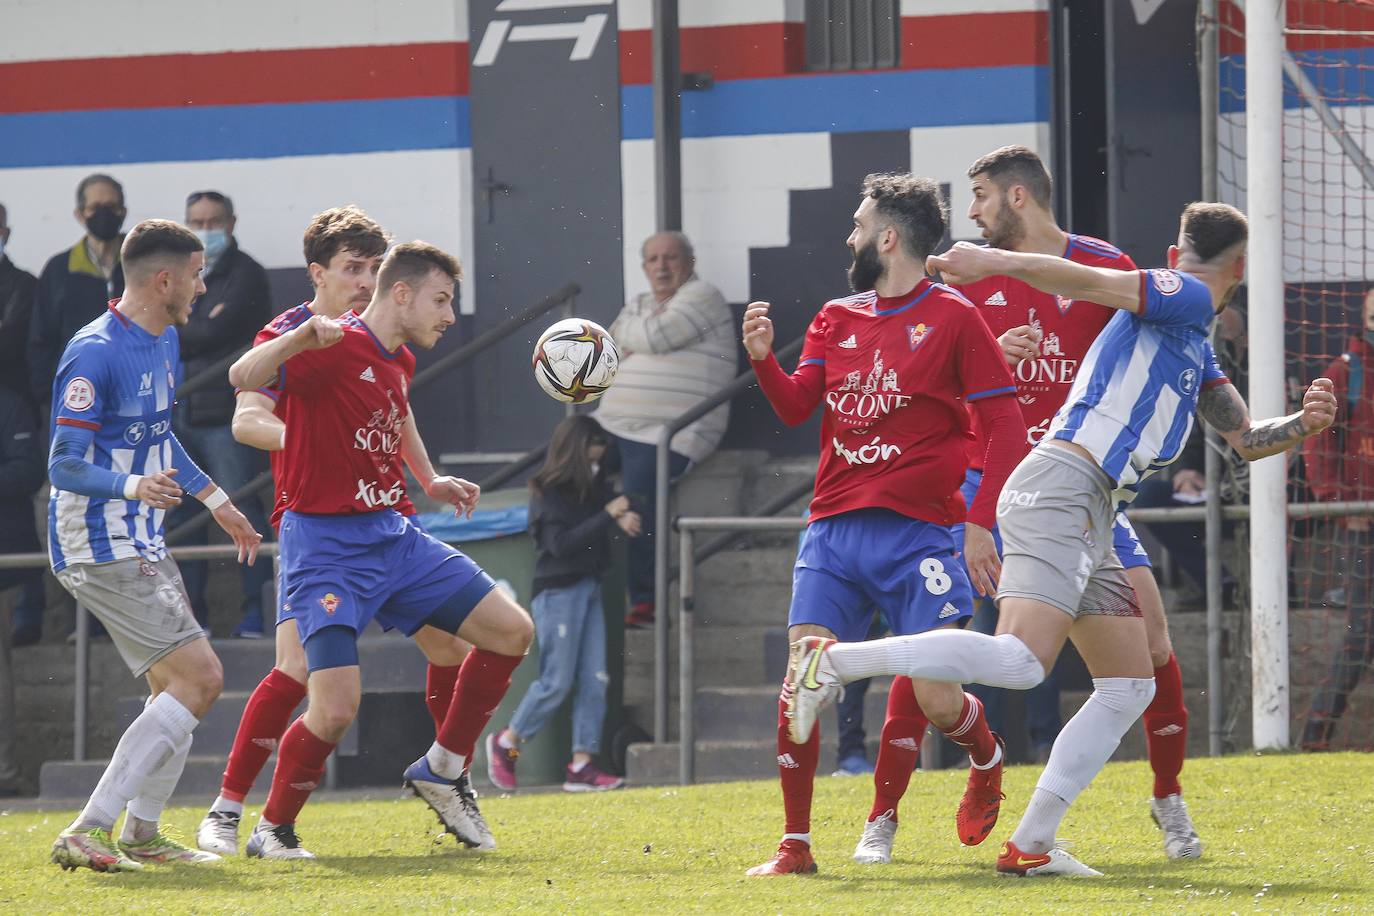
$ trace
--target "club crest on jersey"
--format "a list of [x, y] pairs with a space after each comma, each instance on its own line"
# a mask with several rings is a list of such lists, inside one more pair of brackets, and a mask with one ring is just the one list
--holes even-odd
[[341, 598], [330, 591], [329, 593], [319, 599], [319, 603], [328, 616], [333, 616], [341, 603]]
[[913, 326], [907, 326], [910, 350], [914, 351], [920, 346], [934, 329], [934, 325], [927, 325], [924, 323], [919, 323]]
[[1068, 313], [1074, 302], [1072, 298], [1059, 295], [1056, 295], [1056, 300], [1058, 308], [1061, 314], [1064, 315]]

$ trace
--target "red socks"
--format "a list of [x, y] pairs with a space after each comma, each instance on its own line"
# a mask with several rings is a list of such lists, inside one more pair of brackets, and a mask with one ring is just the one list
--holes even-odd
[[1186, 754], [1188, 713], [1185, 705], [1181, 673], [1175, 656], [1171, 654], [1167, 662], [1154, 670], [1156, 689], [1155, 696], [1143, 715], [1149, 761], [1154, 772], [1154, 797], [1159, 798], [1182, 793], [1178, 777], [1183, 767]]
[[306, 695], [307, 688], [275, 667], [255, 688], [245, 707], [222, 780], [221, 794], [224, 798], [242, 802], [286, 729], [295, 708]]
[[443, 667], [430, 663], [427, 670], [425, 702], [435, 725], [435, 733], [437, 738], [451, 705], [456, 681], [460, 670], [460, 666]]
[[476, 741], [509, 688], [512, 673], [525, 656], [502, 655], [474, 647], [460, 666], [448, 711], [435, 739], [441, 747], [471, 762]]
[[302, 808], [324, 773], [327, 757], [336, 745], [321, 739], [308, 730], [302, 718], [297, 719], [281, 738], [278, 758], [270, 792], [262, 813], [262, 820], [272, 824], [293, 824]]
[[895, 676], [891, 684], [874, 774], [875, 795], [873, 807], [869, 816], [870, 821], [891, 811], [893, 821], [897, 820], [897, 810], [919, 759], [920, 745], [929, 722], [915, 698], [910, 677]]
[[779, 771], [785, 812], [785, 834], [809, 834], [812, 796], [820, 749], [820, 727], [818, 722], [806, 744], [800, 745], [793, 743], [788, 733], [787, 702], [781, 697], [779, 703], [777, 742]]
[[957, 722], [951, 729], [941, 731], [954, 743], [965, 749], [975, 765], [984, 766], [991, 762], [997, 750], [997, 744], [988, 726], [981, 702], [975, 697], [965, 691], [963, 705]]

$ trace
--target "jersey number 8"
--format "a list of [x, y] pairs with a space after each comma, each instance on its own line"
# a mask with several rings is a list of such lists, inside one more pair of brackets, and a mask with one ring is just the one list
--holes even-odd
[[947, 574], [944, 566], [938, 559], [932, 558], [923, 559], [918, 567], [920, 574], [924, 577], [927, 590], [934, 595], [943, 595], [949, 591], [953, 583], [951, 577]]

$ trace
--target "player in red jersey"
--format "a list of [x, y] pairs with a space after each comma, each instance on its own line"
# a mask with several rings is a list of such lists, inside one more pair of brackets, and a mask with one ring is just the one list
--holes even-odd
[[[1083, 358], [1114, 312], [1099, 304], [1047, 294], [1016, 278], [993, 276], [959, 287], [998, 337], [1014, 373], [1029, 447], [1037, 446], [1069, 392]], [[1200, 856], [1201, 844], [1183, 802], [1178, 779], [1185, 756], [1188, 718], [1178, 665], [1170, 643], [1162, 599], [1152, 573], [1149, 557], [1124, 514], [1118, 514], [1113, 532], [1116, 552], [1136, 593], [1146, 625], [1157, 691], [1143, 718], [1155, 786], [1150, 811], [1164, 833], [1165, 852], [1173, 859]], [[1024, 146], [1007, 146], [979, 158], [968, 170], [973, 198], [968, 212], [992, 247], [1058, 256], [1094, 267], [1135, 270], [1134, 262], [1117, 248], [1097, 239], [1068, 233], [1059, 227], [1052, 212], [1052, 181], [1039, 156]], [[902, 738], [924, 734], [925, 726], [920, 710], [906, 700], [908, 693], [895, 688], [906, 679], [898, 675], [894, 683], [875, 770], [875, 813], [894, 808], [906, 788], [917, 757]], [[967, 500], [981, 491], [982, 457], [974, 448], [964, 489]]]
[[[275, 666], [253, 691], [245, 706], [218, 794], [198, 828], [196, 841], [201, 849], [229, 856], [238, 852], [238, 829], [245, 798], [290, 722], [292, 713], [306, 695], [307, 664], [294, 618], [281, 609], [284, 594], [279, 593]], [[370, 301], [388, 238], [382, 227], [354, 206], [325, 209], [313, 218], [304, 235], [305, 259], [316, 294], [312, 301], [292, 308], [272, 320], [256, 335], [255, 347], [290, 332], [316, 314], [334, 319]], [[240, 391], [233, 424], [236, 439], [269, 453], [275, 485], [271, 524], [277, 529], [284, 507], [283, 494], [292, 489], [291, 469], [286, 466], [281, 449], [285, 434], [283, 391], [267, 385], [255, 391]], [[414, 636], [428, 657], [426, 700], [437, 734], [448, 711], [459, 667], [470, 646], [459, 638], [436, 628], [424, 627]], [[459, 512], [470, 512], [479, 495], [476, 486], [460, 479], [436, 475], [412, 416], [408, 415], [402, 434], [402, 453], [416, 480], [426, 482], [430, 497], [455, 506]], [[414, 516], [415, 510], [407, 495], [395, 507], [403, 515]]]
[[297, 816], [323, 772], [325, 760], [354, 718], [361, 693], [356, 638], [372, 619], [412, 635], [425, 625], [461, 635], [476, 646], [461, 665], [448, 714], [431, 749], [405, 771], [405, 782], [430, 805], [461, 842], [480, 849], [494, 849], [494, 840], [476, 805], [467, 770], [477, 737], [509, 687], [511, 673], [526, 653], [534, 631], [528, 614], [495, 586], [494, 581], [462, 553], [426, 535], [395, 509], [404, 494], [404, 472], [398, 455], [415, 361], [407, 343], [430, 349], [454, 320], [452, 302], [459, 266], [452, 257], [427, 243], [413, 242], [393, 248], [378, 273], [378, 288], [366, 310], [337, 321], [314, 315], [293, 332], [247, 352], [229, 371], [233, 384], [249, 390], [275, 379], [286, 397], [286, 463], [311, 470], [296, 477], [281, 518], [284, 608], [294, 614], [309, 668], [307, 712], [283, 734], [271, 791], [247, 848], [248, 854], [274, 858], [306, 857], [293, 828]]
[[[946, 210], [934, 182], [907, 174], [869, 175], [848, 243], [855, 256], [849, 278], [858, 295], [828, 302], [811, 323], [796, 373], [787, 375], [772, 354], [773, 332], [767, 303], [751, 303], [745, 314], [742, 336], [763, 391], [782, 420], [795, 426], [824, 404], [820, 458], [807, 538], [796, 563], [788, 639], [816, 636], [864, 639], [872, 604], [877, 604], [896, 632], [912, 633], [964, 624], [972, 612], [972, 589], [990, 595], [1001, 569], [992, 537], [997, 490], [1025, 451], [1012, 380], [998, 345], [973, 308], [953, 290], [926, 278], [923, 263], [945, 232]], [[973, 769], [957, 818], [960, 841], [973, 846], [987, 837], [1001, 804], [1002, 742], [988, 729], [980, 703], [956, 684], [917, 680], [908, 689], [946, 735], [969, 751]], [[816, 867], [810, 851], [810, 802], [819, 748], [818, 732], [802, 745], [791, 740], [785, 713], [792, 685], [785, 680], [778, 718], [778, 756], [786, 816], [784, 837], [775, 856], [748, 874], [814, 873]], [[958, 491], [966, 466], [970, 405], [987, 431], [984, 467], [992, 486], [967, 511]], [[963, 543], [957, 545], [948, 527], [968, 518]]]

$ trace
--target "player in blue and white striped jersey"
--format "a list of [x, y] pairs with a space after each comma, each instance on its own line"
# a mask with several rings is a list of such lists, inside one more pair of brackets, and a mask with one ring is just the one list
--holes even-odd
[[[189, 460], [170, 428], [178, 360], [176, 325], [184, 324], [196, 297], [202, 293], [203, 245], [188, 229], [167, 220], [146, 220], [124, 239], [121, 256], [126, 278], [126, 295], [74, 336], [64, 352], [55, 383], [49, 475], [52, 485], [49, 509], [50, 557], [59, 582], [105, 625], [118, 651], [136, 676], [146, 676], [151, 694], [145, 708], [121, 737], [107, 769], [81, 814], [54, 842], [51, 859], [64, 868], [88, 867], [98, 871], [133, 870], [146, 863], [214, 861], [218, 856], [185, 847], [159, 830], [160, 815], [184, 768], [193, 730], [221, 691], [223, 669], [190, 611], [181, 579], [163, 541], [163, 517], [188, 491], [199, 498], [237, 545], [240, 561], [254, 562], [261, 537], [221, 490]], [[110, 831], [126, 806], [128, 813], [117, 845]]]
[[1219, 374], [1207, 340], [1216, 314], [1224, 308], [1243, 278], [1248, 225], [1241, 212], [1224, 204], [1196, 203], [1186, 207], [1167, 270], [1123, 271], [1081, 265], [1058, 257], [959, 244], [927, 263], [958, 286], [992, 275], [1012, 276], [1043, 291], [1119, 309], [1088, 352], [1069, 396], [1042, 443], [1023, 460], [1001, 491], [997, 515], [1005, 547], [997, 597], [1000, 619], [996, 637], [965, 631], [945, 631], [853, 644], [803, 640], [792, 648], [792, 738], [804, 741], [819, 710], [846, 682], [887, 673], [1026, 690], [1041, 681], [1070, 637], [1094, 676], [1094, 692], [1060, 734], [1024, 816], [997, 861], [998, 872], [1022, 875], [1100, 875], [1056, 845], [1055, 832], [1069, 806], [1108, 760], [1122, 737], [1149, 704], [1155, 689], [1146, 633], [1134, 593], [1113, 550], [1112, 521], [1141, 478], [1175, 460], [1197, 412], [1249, 461], [1278, 453], [1331, 425], [1337, 408], [1330, 379], [1316, 379], [1305, 394], [1300, 413], [1254, 423], [1236, 389]]

